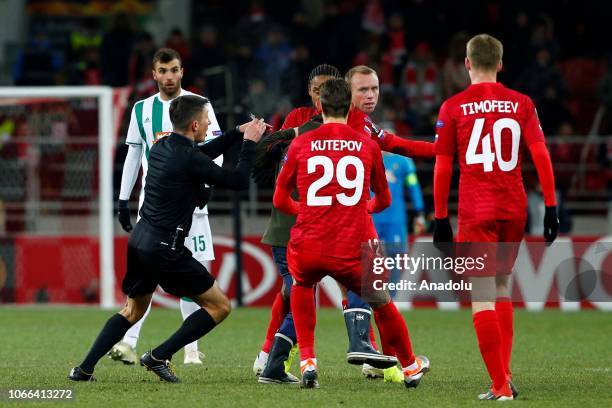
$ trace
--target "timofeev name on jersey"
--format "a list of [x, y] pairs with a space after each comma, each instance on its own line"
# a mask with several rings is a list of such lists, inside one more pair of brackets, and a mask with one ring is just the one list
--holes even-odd
[[464, 116], [469, 115], [483, 113], [489, 113], [493, 112], [502, 113], [517, 113], [519, 104], [518, 102], [507, 101], [493, 100], [484, 100], [476, 102], [472, 102], [460, 105]]

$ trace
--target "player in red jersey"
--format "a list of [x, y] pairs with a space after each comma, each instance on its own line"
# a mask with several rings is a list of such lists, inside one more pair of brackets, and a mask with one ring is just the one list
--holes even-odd
[[[352, 90], [352, 107], [348, 116], [348, 125], [354, 129], [373, 139], [384, 150], [411, 157], [434, 157], [434, 144], [428, 142], [408, 140], [396, 136], [377, 127], [369, 117], [377, 106], [379, 93], [379, 81], [376, 72], [369, 67], [361, 65], [350, 69], [345, 77]], [[255, 178], [260, 180], [265, 179], [272, 170], [266, 168], [280, 160], [281, 153], [292, 141], [295, 137], [320, 125], [319, 109], [299, 108], [289, 114], [282, 128], [289, 128], [267, 136], [259, 147], [255, 167], [257, 172]], [[348, 291], [343, 301], [344, 316], [349, 337], [349, 347], [348, 354], [363, 347], [367, 348], [363, 330], [357, 327], [370, 320], [370, 315], [364, 315], [370, 307], [357, 295]], [[272, 307], [272, 318], [267, 332], [266, 341], [254, 364], [254, 371], [263, 369], [265, 364], [262, 356], [267, 357], [267, 353], [278, 336], [277, 330], [294, 326], [287, 323], [292, 316], [288, 315], [280, 326], [281, 317], [287, 313], [279, 294]], [[394, 367], [384, 371], [365, 364], [361, 373], [370, 378], [384, 377], [386, 381], [403, 381], [402, 371]], [[312, 84], [319, 85], [325, 80], [311, 73], [311, 85], [309, 92], [315, 105], [317, 95]], [[377, 234], [371, 219], [366, 228], [366, 239], [377, 239]], [[382, 341], [383, 352], [388, 355], [395, 355], [393, 348]], [[316, 68], [313, 72], [329, 73], [329, 69], [321, 70], [331, 66], [323, 65]], [[299, 123], [311, 112], [317, 113], [305, 123]], [[370, 327], [370, 342], [377, 349], [373, 332]], [[264, 237], [264, 242], [276, 246], [275, 242]], [[266, 233], [277, 230], [269, 227]], [[302, 126], [290, 129], [289, 125]], [[260, 166], [263, 162], [268, 165]], [[279, 213], [276, 218], [282, 217]]]
[[[298, 215], [292, 231], [287, 254], [289, 269], [294, 279], [291, 297], [291, 303], [301, 356], [302, 387], [318, 387], [316, 357], [314, 351], [314, 331], [316, 320], [316, 312], [313, 294], [315, 284], [326, 275], [330, 275], [350, 290], [361, 294], [361, 245], [366, 227], [370, 221], [369, 212], [378, 212], [389, 205], [390, 197], [380, 150], [371, 140], [346, 125], [351, 93], [347, 83], [339, 79], [330, 79], [322, 85], [320, 95], [324, 124], [294, 140], [289, 148], [284, 165], [278, 177], [273, 201], [275, 207], [287, 213]], [[381, 336], [393, 345], [404, 372], [404, 381], [407, 387], [416, 387], [429, 366], [428, 358], [414, 356], [405, 322], [386, 292], [377, 292], [378, 299], [371, 303], [380, 326]], [[290, 195], [297, 188], [299, 203], [293, 200]], [[376, 195], [369, 201], [370, 186]]]
[[[523, 237], [527, 211], [527, 202], [521, 174], [522, 146], [526, 146], [532, 156], [542, 187], [546, 209], [544, 222], [546, 243], [552, 243], [556, 237], [558, 226], [553, 170], [535, 108], [531, 99], [496, 82], [497, 74], [501, 69], [503, 48], [501, 42], [485, 33], [474, 37], [468, 42], [465, 64], [471, 79], [471, 86], [444, 102], [440, 109], [437, 125], [436, 160], [434, 175], [434, 197], [436, 222], [433, 242], [452, 242], [453, 236], [447, 213], [447, 206], [454, 154], [458, 156], [460, 172], [457, 243], [519, 243]], [[510, 363], [513, 337], [513, 313], [508, 284], [518, 245], [512, 245], [511, 263], [498, 263], [483, 275], [470, 277], [473, 284], [472, 300], [473, 321], [481, 354], [492, 382], [492, 388], [479, 399], [513, 400], [517, 393], [511, 381]]]
[[320, 87], [327, 79], [340, 77], [340, 71], [334, 66], [327, 64], [322, 64], [315, 67], [309, 74], [308, 87], [308, 93], [312, 101], [312, 105], [295, 108], [288, 113], [281, 127], [281, 130], [296, 128], [304, 124], [313, 116], [317, 115], [319, 112], [316, 105], [319, 97], [319, 91]]
[[411, 140], [402, 138], [380, 128], [373, 123], [369, 116], [374, 112], [378, 103], [379, 93], [379, 80], [375, 70], [367, 66], [361, 65], [352, 68], [345, 74], [345, 79], [351, 87], [353, 108], [348, 117], [348, 125], [354, 129], [361, 131], [370, 136], [376, 141], [381, 150], [409, 157], [434, 158], [434, 144], [428, 142]]
[[[271, 246], [272, 256], [278, 271], [283, 280], [283, 287], [275, 297], [271, 310], [271, 315], [263, 345], [253, 364], [253, 372], [258, 376], [261, 383], [290, 383], [298, 379], [287, 372], [291, 363], [291, 353], [295, 351], [295, 331], [289, 301], [292, 279], [287, 268], [286, 257], [286, 249], [289, 238], [289, 231], [294, 222], [294, 218], [273, 209], [261, 242]], [[310, 73], [308, 83], [308, 93], [311, 98], [312, 105], [293, 109], [287, 116], [278, 134], [293, 133], [293, 129], [302, 125], [319, 112], [316, 106], [319, 95], [319, 89], [322, 83], [331, 78], [338, 78], [342, 75], [336, 67], [326, 64], [322, 64], [315, 67]], [[266, 171], [266, 177], [272, 178], [279, 169], [280, 157], [273, 160], [266, 160], [272, 165]], [[258, 149], [258, 157], [266, 157], [273, 156], [264, 145]], [[260, 374], [267, 368], [263, 378]]]

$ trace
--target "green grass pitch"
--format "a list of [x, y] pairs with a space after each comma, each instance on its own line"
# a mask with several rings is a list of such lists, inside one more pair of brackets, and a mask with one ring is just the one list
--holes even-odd
[[[333, 309], [319, 309], [316, 337], [321, 388], [317, 390], [303, 390], [293, 386], [259, 385], [250, 368], [262, 341], [269, 314], [269, 309], [235, 309], [230, 317], [199, 343], [206, 356], [203, 366], [183, 366], [181, 350], [174, 358], [181, 384], [165, 384], [139, 366], [126, 366], [103, 358], [96, 369], [97, 383], [72, 383], [65, 378], [71, 367], [80, 362], [97, 333], [111, 313], [90, 308], [26, 308], [0, 307], [0, 406], [138, 407], [153, 406], [183, 407], [256, 406], [267, 407], [286, 406], [395, 407], [484, 405], [490, 403], [475, 401], [477, 394], [486, 390], [488, 380], [477, 348], [469, 311], [449, 312], [418, 310], [404, 313], [416, 353], [428, 355], [433, 368], [417, 389], [408, 390], [401, 384], [386, 384], [379, 380], [365, 380], [358, 369], [345, 363], [347, 340], [341, 312]], [[539, 313], [517, 311], [515, 319], [515, 350], [513, 364], [515, 382], [520, 392], [519, 400], [512, 403], [522, 406], [612, 406], [612, 314], [593, 311], [566, 313], [551, 310]], [[138, 349], [140, 354], [164, 339], [180, 325], [180, 312], [155, 308], [143, 328]], [[73, 388], [74, 401], [15, 402], [7, 400], [8, 389], [60, 389]], [[296, 372], [299, 364], [296, 359], [292, 371]]]

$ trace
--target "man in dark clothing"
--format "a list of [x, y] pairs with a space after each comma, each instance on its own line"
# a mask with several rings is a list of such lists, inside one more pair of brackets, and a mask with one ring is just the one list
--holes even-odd
[[141, 365], [152, 371], [164, 381], [179, 382], [170, 363], [173, 354], [186, 345], [202, 337], [228, 316], [231, 308], [229, 300], [203, 265], [195, 260], [184, 244], [184, 236], [190, 229], [193, 212], [196, 206], [204, 206], [208, 198], [205, 186], [222, 186], [241, 191], [248, 187], [250, 173], [253, 165], [255, 148], [266, 128], [264, 120], [254, 120], [246, 127], [239, 161], [235, 169], [224, 170], [211, 161], [224, 152], [239, 138], [229, 133], [199, 147], [194, 144], [204, 141], [209, 122], [207, 109], [208, 99], [194, 95], [175, 98], [168, 111], [175, 132], [158, 140], [150, 151], [148, 172], [145, 185], [145, 198], [140, 213], [141, 217], [128, 241], [127, 270], [121, 289], [128, 296], [126, 306], [108, 320], [83, 362], [71, 370], [68, 379], [75, 381], [94, 381], [93, 372], [95, 365], [124, 335], [127, 330], [143, 316], [158, 284], [171, 295], [190, 298], [202, 308], [191, 314], [174, 334], [158, 347], [144, 354], [140, 360]]

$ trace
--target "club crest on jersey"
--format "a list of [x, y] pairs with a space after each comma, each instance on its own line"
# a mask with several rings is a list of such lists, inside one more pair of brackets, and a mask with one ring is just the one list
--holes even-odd
[[173, 132], [169, 132], [167, 131], [165, 132], [157, 132], [155, 133], [154, 142], [155, 143], [162, 138], [171, 134]]
[[440, 120], [437, 120], [436, 124], [436, 128], [440, 128], [444, 127], [444, 121]]

